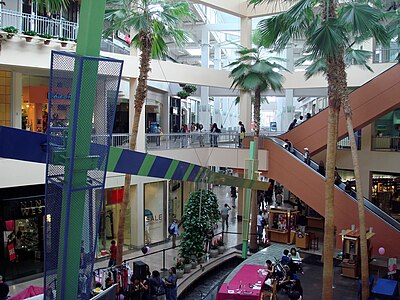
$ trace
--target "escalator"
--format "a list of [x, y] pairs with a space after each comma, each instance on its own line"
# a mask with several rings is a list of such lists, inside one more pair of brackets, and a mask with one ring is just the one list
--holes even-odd
[[[376, 119], [400, 107], [400, 64], [397, 64], [380, 74], [349, 94], [349, 98], [353, 114], [352, 118], [354, 130], [360, 129], [371, 123]], [[301, 149], [305, 147], [309, 148], [311, 156], [326, 148], [328, 116], [328, 110], [325, 109], [314, 116], [280, 137], [283, 139], [289, 139], [296, 148]], [[342, 109], [339, 116], [338, 141], [347, 136], [347, 130], [345, 118]]]
[[[263, 141], [266, 149], [269, 151], [269, 169], [266, 176], [277, 181], [283, 185], [321, 215], [324, 216], [325, 204], [325, 181], [323, 176], [317, 172], [318, 166], [313, 160], [309, 166], [303, 162], [302, 153], [296, 150], [294, 155], [283, 148], [285, 143], [281, 140], [277, 138], [270, 138]], [[372, 241], [374, 246], [373, 250], [376, 255], [378, 247], [385, 247], [387, 256], [398, 256], [400, 236], [400, 223], [370, 202], [364, 197], [365, 204], [366, 222], [366, 228], [373, 227], [373, 230], [376, 234]], [[358, 227], [358, 211], [356, 198], [348, 194], [344, 190], [344, 183], [339, 186], [335, 186], [335, 190], [334, 194], [335, 200], [334, 223], [337, 228], [337, 232], [340, 233], [342, 229], [349, 229], [353, 223]], [[337, 245], [341, 244], [340, 236], [337, 234]]]

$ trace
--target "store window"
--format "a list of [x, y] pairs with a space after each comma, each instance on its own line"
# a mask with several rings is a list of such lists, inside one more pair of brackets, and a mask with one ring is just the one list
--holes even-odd
[[0, 126], [10, 126], [11, 124], [11, 112], [10, 114], [11, 106], [11, 81], [12, 73], [7, 71], [0, 71]]
[[400, 151], [400, 109], [391, 112], [382, 117], [375, 121], [374, 126], [374, 131], [372, 139], [372, 149], [380, 151]]
[[[24, 75], [22, 81], [23, 85], [22, 104], [21, 111], [22, 109], [22, 129], [37, 132], [46, 132], [48, 124], [48, 108], [49, 78], [45, 77], [26, 75]], [[64, 111], [58, 108], [59, 114], [53, 117], [57, 120], [56, 121], [68, 118], [62, 112]], [[70, 97], [70, 95], [59, 95], [66, 97]], [[67, 113], [65, 109], [65, 114]]]
[[[109, 251], [112, 240], [116, 240], [117, 238], [119, 222], [121, 214], [121, 206], [123, 198], [123, 187], [119, 187], [117, 188], [105, 189], [104, 200], [104, 204], [101, 213], [99, 231], [98, 251], [97, 254], [100, 257], [109, 255]], [[130, 203], [129, 203], [125, 212], [124, 246], [124, 250], [129, 250], [131, 243], [131, 207]]]
[[165, 205], [166, 201], [166, 182], [164, 181], [162, 182], [158, 182], [148, 183], [144, 185], [144, 202], [145, 206], [144, 215], [144, 244], [152, 244], [157, 243], [163, 241], [166, 237], [166, 209]]
[[400, 222], [400, 174], [380, 173], [372, 173], [371, 198], [374, 204], [378, 206], [387, 213]]
[[169, 223], [174, 217], [181, 221], [183, 210], [183, 186], [181, 181], [175, 180], [171, 180], [169, 183], [169, 196], [168, 211]]
[[14, 279], [38, 273], [43, 271], [43, 267], [44, 249], [43, 250], [44, 232], [44, 185], [28, 186], [14, 188], [6, 188], [0, 190], [0, 246], [0, 273], [8, 280]]

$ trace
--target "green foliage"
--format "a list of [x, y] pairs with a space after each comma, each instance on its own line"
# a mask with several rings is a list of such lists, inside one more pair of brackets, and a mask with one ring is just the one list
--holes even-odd
[[199, 258], [205, 254], [205, 242], [207, 234], [209, 231], [211, 226], [217, 222], [220, 218], [220, 214], [216, 196], [213, 192], [206, 190], [199, 190], [190, 194], [189, 198], [185, 207], [184, 214], [182, 219], [184, 231], [182, 234], [181, 247], [179, 251], [180, 256], [184, 259], [189, 260], [194, 256]]
[[177, 94], [178, 97], [182, 99], [185, 99], [191, 94], [185, 91], [179, 91]]
[[38, 5], [41, 11], [43, 12], [46, 7], [47, 12], [48, 11], [55, 13], [59, 12], [62, 8], [66, 8], [69, 6], [70, 2], [70, 0], [34, 0]]
[[184, 30], [180, 29], [178, 25], [186, 19], [193, 18], [189, 4], [183, 1], [155, 0], [107, 0], [107, 4], [105, 18], [112, 24], [103, 32], [107, 36], [112, 35], [114, 31], [119, 30], [129, 33], [132, 28], [137, 33], [132, 39], [131, 46], [138, 48], [142, 48], [150, 39], [152, 42], [152, 58], [163, 58], [167, 56], [168, 52], [168, 48], [167, 43], [174, 42], [178, 47], [182, 47], [188, 40], [188, 35]]
[[18, 29], [13, 26], [10, 26], [2, 28], [2, 31], [13, 34], [17, 34], [18, 33]]
[[46, 39], [50, 39], [54, 38], [52, 35], [48, 34], [40, 34], [39, 37]]
[[[367, 63], [372, 54], [359, 49], [361, 43], [374, 37], [377, 43], [384, 46], [388, 45], [390, 38], [399, 34], [399, 17], [391, 13], [386, 13], [372, 3], [368, 3], [361, 1], [351, 1], [337, 5], [337, 9], [332, 16], [323, 19], [325, 3], [319, 0], [300, 0], [285, 12], [259, 22], [258, 27], [261, 33], [262, 46], [272, 47], [277, 51], [281, 51], [293, 40], [305, 40], [302, 58], [295, 63], [299, 65], [307, 60], [313, 62], [306, 68], [306, 79], [321, 72], [326, 74], [327, 69], [326, 65], [327, 61], [335, 61], [339, 53], [345, 53], [343, 58], [347, 64], [358, 64], [370, 70]], [[249, 4], [255, 6], [268, 0], [249, 0]]]
[[197, 87], [193, 85], [184, 85], [182, 89], [187, 92], [187, 93], [192, 94], [197, 91]]
[[60, 36], [58, 38], [59, 41], [68, 41], [68, 39], [64, 37]]
[[35, 36], [38, 34], [34, 31], [28, 30], [30, 31], [23, 31], [22, 34], [29, 36]]

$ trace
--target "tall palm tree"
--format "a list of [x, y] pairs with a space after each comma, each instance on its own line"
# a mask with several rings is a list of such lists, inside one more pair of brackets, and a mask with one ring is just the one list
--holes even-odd
[[[328, 128], [326, 168], [325, 205], [325, 223], [323, 259], [324, 263], [322, 299], [332, 299], [332, 284], [334, 241], [334, 176], [336, 157], [336, 149], [338, 126], [338, 117], [341, 105], [343, 105], [351, 144], [353, 162], [357, 183], [361, 249], [362, 298], [367, 299], [369, 294], [368, 283], [368, 260], [363, 197], [361, 191], [357, 153], [351, 116], [351, 108], [348, 101], [346, 66], [346, 57], [351, 57], [352, 62], [362, 61], [367, 58], [366, 51], [352, 49], [352, 46], [356, 45], [368, 38], [374, 37], [378, 42], [386, 44], [389, 38], [382, 23], [382, 15], [380, 10], [363, 3], [345, 3], [338, 6], [336, 1], [300, 0], [289, 10], [270, 19], [261, 21], [259, 25], [263, 40], [266, 45], [274, 45], [279, 50], [283, 49], [291, 40], [301, 38], [305, 40], [304, 52], [309, 54], [303, 60], [308, 59], [312, 61], [306, 72], [306, 78], [318, 73], [324, 73], [328, 82], [328, 96], [329, 100], [328, 115]], [[256, 5], [266, 1], [260, 0], [249, 0], [250, 4]]]
[[[147, 81], [150, 70], [150, 66], [151, 58], [162, 58], [166, 56], [168, 52], [167, 40], [175, 42], [178, 46], [182, 46], [187, 40], [187, 36], [185, 32], [177, 27], [182, 20], [191, 16], [191, 11], [187, 2], [181, 2], [162, 0], [107, 0], [106, 19], [110, 21], [111, 26], [107, 29], [106, 34], [116, 30], [121, 30], [129, 33], [132, 28], [137, 33], [132, 40], [132, 46], [140, 49], [140, 69], [137, 87], [135, 97], [135, 102], [134, 118], [132, 128], [132, 134], [129, 145], [129, 150], [135, 150], [136, 146], [140, 117], [145, 99], [147, 95]], [[131, 175], [126, 174], [125, 177], [123, 201], [121, 205], [121, 214], [118, 227], [117, 250], [117, 264], [122, 263], [122, 254], [124, 239], [125, 213], [129, 202], [131, 179]]]
[[[260, 36], [257, 31], [253, 37], [253, 43], [255, 47], [250, 49], [243, 47], [237, 52], [242, 56], [227, 66], [233, 68], [230, 72], [230, 76], [233, 80], [231, 87], [235, 88], [239, 88], [245, 91], [254, 92], [254, 100], [253, 104], [254, 108], [253, 116], [254, 124], [254, 132], [255, 152], [254, 159], [258, 160], [258, 151], [260, 124], [261, 93], [269, 89], [276, 91], [282, 89], [283, 76], [277, 71], [284, 69], [282, 66], [275, 62], [271, 62], [266, 56], [265, 48], [260, 43]], [[252, 196], [251, 221], [250, 251], [256, 252], [258, 248], [257, 239], [257, 224], [258, 206], [254, 192]]]

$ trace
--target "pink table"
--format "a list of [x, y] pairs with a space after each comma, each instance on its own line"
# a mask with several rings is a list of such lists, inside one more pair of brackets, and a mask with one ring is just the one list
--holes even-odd
[[[224, 283], [221, 287], [217, 295], [216, 300], [234, 300], [238, 299], [243, 300], [256, 300], [260, 299], [261, 293], [261, 289], [250, 288], [249, 285], [250, 284], [254, 285], [260, 281], [262, 286], [268, 275], [264, 275], [260, 277], [258, 270], [264, 267], [260, 265], [244, 265], [228, 284]], [[238, 287], [239, 289], [240, 282], [242, 282], [242, 286], [241, 293], [237, 293], [239, 292]], [[229, 284], [229, 290], [234, 291], [234, 293], [228, 293], [228, 286]]]

